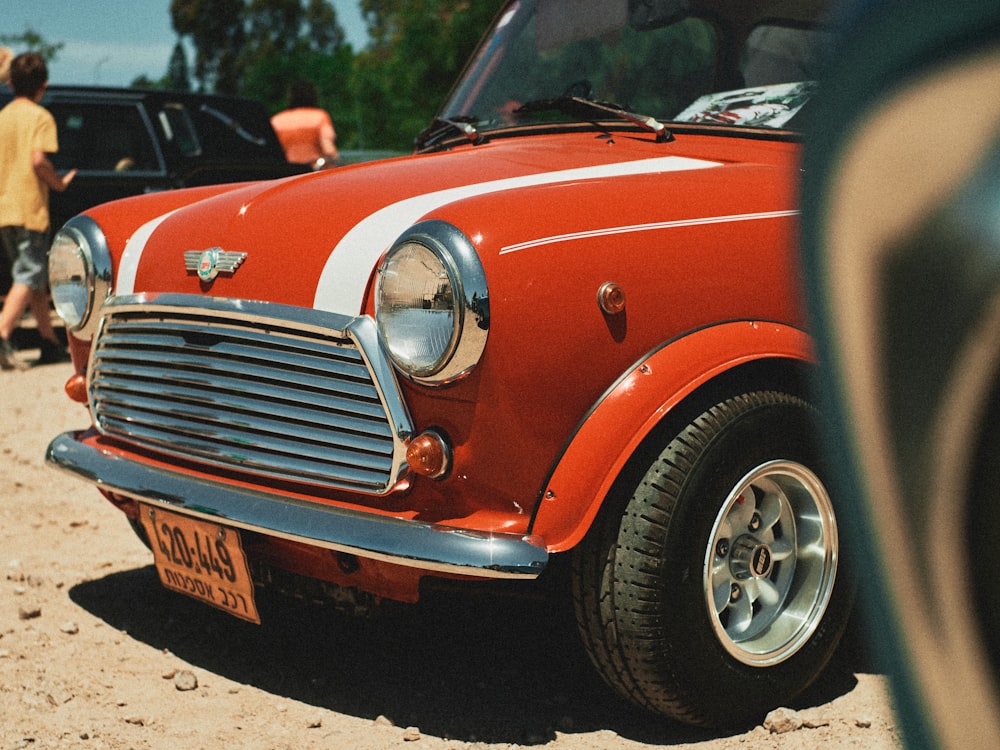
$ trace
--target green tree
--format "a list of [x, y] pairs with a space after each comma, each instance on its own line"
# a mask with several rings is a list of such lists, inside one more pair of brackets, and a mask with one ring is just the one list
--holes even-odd
[[36, 52], [48, 63], [54, 61], [64, 46], [63, 42], [52, 43], [45, 40], [40, 34], [30, 27], [26, 27], [24, 32], [20, 34], [6, 34], [0, 35], [0, 44], [7, 45], [22, 52]]
[[190, 73], [186, 54], [182, 44], [179, 40], [175, 45], [170, 60], [166, 80], [167, 86], [172, 89], [184, 91], [189, 91], [191, 88]]
[[189, 37], [195, 49], [194, 78], [198, 81], [200, 89], [222, 93], [251, 93], [244, 90], [247, 79], [251, 81], [252, 93], [271, 103], [276, 100], [276, 91], [285, 89], [290, 74], [301, 74], [304, 68], [316, 67], [315, 56], [334, 56], [343, 43], [343, 32], [337, 23], [335, 10], [327, 0], [171, 0], [171, 18], [174, 29], [182, 37]]
[[195, 51], [194, 77], [200, 90], [243, 95], [259, 99], [272, 113], [286, 106], [288, 85], [296, 79], [307, 79], [313, 82], [321, 93], [320, 104], [334, 115], [340, 143], [354, 131], [349, 120], [344, 128], [338, 121], [338, 111], [351, 111], [349, 86], [353, 57], [350, 47], [345, 44], [343, 31], [337, 22], [336, 12], [328, 0], [171, 0], [171, 17], [174, 28], [180, 36], [190, 38]]
[[361, 0], [361, 7], [373, 44], [356, 57], [354, 83], [359, 129], [369, 147], [410, 149], [417, 133], [427, 125], [439, 109], [463, 65], [502, 4], [500, 0]]
[[352, 64], [352, 51], [345, 45], [343, 32], [337, 22], [335, 12], [327, 0], [251, 0], [247, 9], [248, 41], [245, 51], [244, 94], [263, 100], [272, 112], [286, 105], [288, 85], [299, 78], [312, 81], [321, 93], [321, 105], [328, 109], [331, 103], [342, 104], [349, 94], [347, 85]]
[[200, 90], [240, 94], [260, 99], [272, 113], [285, 106], [287, 86], [296, 79], [310, 79], [320, 91], [320, 105], [333, 116], [340, 147], [409, 150], [417, 133], [431, 121], [465, 61], [504, 0], [360, 0], [372, 42], [365, 50], [355, 51], [347, 44], [330, 0], [170, 0], [172, 26], [182, 39], [189, 39], [196, 53], [192, 78]]
[[234, 94], [238, 93], [242, 82], [243, 67], [242, 52], [246, 42], [245, 15], [245, 0], [171, 0], [170, 12], [173, 27], [179, 36], [191, 38], [196, 53], [194, 74], [201, 90]]

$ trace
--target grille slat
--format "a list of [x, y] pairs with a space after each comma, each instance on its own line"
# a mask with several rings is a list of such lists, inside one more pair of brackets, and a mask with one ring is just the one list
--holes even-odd
[[326, 374], [340, 373], [345, 377], [352, 377], [362, 382], [369, 378], [363, 360], [355, 353], [350, 357], [336, 347], [326, 347], [313, 350], [305, 350], [298, 347], [269, 347], [258, 337], [251, 339], [221, 337], [213, 331], [211, 338], [204, 334], [197, 335], [192, 331], [189, 338], [179, 335], [153, 335], [147, 331], [116, 331], [106, 336], [104, 343], [110, 356], [118, 348], [128, 356], [142, 358], [144, 351], [147, 356], [169, 351], [179, 354], [193, 350], [197, 351], [209, 348], [197, 341], [212, 340], [211, 350], [213, 355], [221, 360], [227, 360], [270, 363], [275, 366], [305, 370], [315, 369]]
[[[104, 362], [94, 374], [94, 382], [109, 392], [163, 393], [166, 397], [189, 401], [209, 401], [232, 409], [247, 409], [271, 407], [277, 403], [298, 405], [327, 420], [345, 414], [363, 420], [364, 426], [359, 422], [358, 428], [390, 434], [384, 420], [384, 413], [373, 390], [349, 399], [341, 395], [345, 390], [335, 392], [293, 387], [285, 383], [259, 382], [257, 392], [247, 396], [245, 389], [245, 378], [224, 376], [187, 370], [177, 370], [135, 365], [123, 360], [117, 369], [109, 370]], [[128, 377], [121, 377], [121, 371], [127, 369]]]
[[[341, 329], [328, 330], [330, 314], [324, 312], [320, 325], [304, 320], [312, 311], [294, 309], [294, 320], [239, 314], [229, 310], [109, 305], [96, 342], [89, 371], [90, 400], [96, 426], [105, 434], [166, 455], [203, 464], [210, 470], [236, 471], [271, 480], [301, 482], [326, 487], [381, 493], [391, 488], [401, 464], [400, 423], [386, 407], [386, 385], [374, 377], [355, 340]], [[240, 313], [249, 303], [231, 303]], [[212, 305], [225, 309], [224, 301], [211, 300]], [[393, 381], [391, 398], [399, 399]]]
[[[205, 422], [205, 404], [173, 402], [169, 415], [163, 412], [163, 400], [131, 394], [121, 394], [119, 398], [106, 397], [100, 408], [105, 417], [146, 422], [155, 422], [157, 426], [174, 434], [199, 435], [214, 441], [222, 441], [232, 444], [258, 445], [292, 454], [306, 450], [317, 453], [316, 458], [321, 458], [320, 451], [346, 448], [359, 452], [358, 461], [365, 460], [365, 454], [391, 457], [391, 450], [386, 450], [386, 440], [344, 430], [333, 431], [328, 426], [298, 422], [291, 424], [283, 418], [293, 419], [291, 411], [283, 411], [281, 419], [269, 418], [246, 411], [226, 411], [230, 416], [225, 425], [217, 421]], [[292, 427], [297, 441], [289, 442], [285, 436]]]
[[206, 354], [192, 356], [189, 350], [177, 350], [166, 348], [156, 352], [150, 350], [139, 353], [126, 352], [119, 348], [102, 352], [102, 360], [94, 375], [99, 376], [104, 372], [142, 371], [144, 366], [152, 366], [158, 379], [201, 384], [207, 381], [214, 390], [216, 382], [229, 382], [230, 377], [237, 379], [240, 391], [244, 388], [246, 379], [257, 379], [263, 388], [288, 386], [297, 391], [308, 394], [329, 392], [350, 397], [363, 410], [363, 404], [369, 404], [368, 411], [374, 415], [385, 415], [379, 403], [377, 390], [368, 383], [361, 383], [355, 380], [339, 378], [336, 373], [325, 374], [314, 370], [305, 371], [279, 367], [269, 360], [225, 359]]
[[[377, 487], [386, 474], [376, 468], [369, 470], [353, 462], [354, 456], [344, 452], [327, 452], [321, 461], [305, 453], [297, 446], [299, 452], [276, 453], [274, 443], [262, 450], [250, 444], [228, 443], [222, 440], [209, 441], [206, 435], [186, 435], [170, 432], [169, 425], [152, 427], [148, 423], [126, 422], [120, 421], [109, 415], [105, 423], [107, 428], [136, 442], [174, 454], [180, 451], [187, 457], [218, 466], [255, 473], [266, 473], [271, 478], [288, 481], [322, 483], [335, 468], [340, 479], [350, 481], [352, 485], [370, 488]], [[353, 463], [338, 463], [333, 460], [339, 456]], [[212, 444], [214, 451], [205, 451], [206, 444]]]

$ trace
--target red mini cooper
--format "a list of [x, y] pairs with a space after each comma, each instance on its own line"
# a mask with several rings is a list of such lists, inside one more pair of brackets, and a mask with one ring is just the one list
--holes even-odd
[[52, 294], [69, 331], [75, 369], [66, 392], [89, 407], [92, 426], [54, 438], [47, 460], [90, 483], [123, 512], [150, 547], [163, 585], [257, 622], [256, 589], [297, 581], [362, 608], [384, 599], [414, 603], [429, 579], [556, 579], [571, 590], [580, 634], [597, 670], [616, 691], [653, 712], [696, 724], [729, 724], [759, 717], [810, 685], [827, 663], [848, 620], [851, 590], [841, 553], [843, 534], [816, 437], [818, 414], [808, 398], [814, 351], [806, 323], [797, 257], [799, 135], [828, 33], [818, 26], [823, 4], [806, 0], [512, 0], [501, 11], [440, 114], [418, 138], [414, 155], [279, 180], [174, 191], [105, 204], [72, 218], [55, 236], [49, 263]]

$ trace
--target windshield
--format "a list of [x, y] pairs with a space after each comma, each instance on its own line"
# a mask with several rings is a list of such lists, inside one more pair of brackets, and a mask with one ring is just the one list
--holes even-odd
[[[829, 35], [814, 26], [823, 4], [806, 0], [749, 0], [727, 3], [716, 0], [519, 0], [506, 7], [437, 121], [455, 128], [460, 125], [469, 137], [497, 129], [547, 123], [614, 121], [610, 109], [622, 115], [639, 115], [666, 123], [700, 123], [733, 127], [794, 128], [794, 119], [813, 92], [816, 69]], [[612, 106], [607, 110], [586, 106], [589, 101]]]

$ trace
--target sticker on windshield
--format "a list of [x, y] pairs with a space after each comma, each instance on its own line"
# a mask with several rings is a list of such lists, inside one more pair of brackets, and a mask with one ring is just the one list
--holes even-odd
[[781, 128], [795, 115], [815, 92], [816, 82], [810, 81], [747, 88], [702, 96], [677, 116], [674, 121], [762, 127]]

